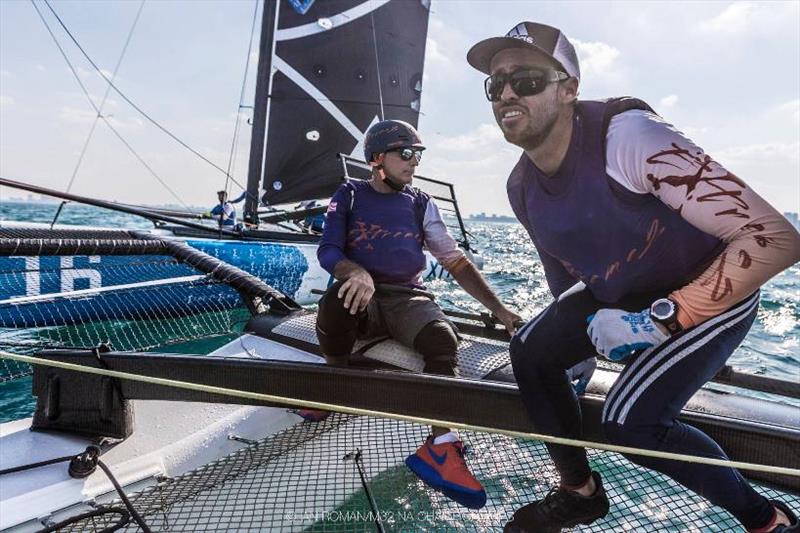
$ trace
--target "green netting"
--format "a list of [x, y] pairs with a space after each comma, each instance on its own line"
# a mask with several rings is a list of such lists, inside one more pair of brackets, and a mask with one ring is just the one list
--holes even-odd
[[[465, 431], [461, 437], [468, 445], [467, 462], [488, 492], [488, 504], [481, 510], [467, 510], [428, 488], [405, 467], [403, 460], [419, 446], [429, 431], [427, 427], [398, 421], [335, 414], [321, 423], [303, 422], [208, 465], [179, 477], [165, 480], [131, 496], [131, 500], [153, 531], [256, 532], [367, 532], [378, 531], [377, 518], [386, 532], [433, 532], [498, 531], [517, 507], [543, 496], [559, 479], [541, 443]], [[613, 507], [604, 520], [574, 529], [583, 532], [655, 531], [660, 532], [714, 531], [744, 531], [730, 515], [661, 475], [634, 465], [618, 454], [590, 452], [592, 467], [602, 475]], [[114, 521], [114, 514], [66, 526], [59, 531], [99, 531]], [[763, 487], [757, 489], [770, 498], [780, 498], [794, 508], [800, 507], [800, 498]], [[362, 485], [354, 455], [360, 450], [360, 461], [368, 480], [366, 488]], [[133, 522], [123, 531], [139, 531]], [[375, 511], [369, 503], [368, 492], [375, 503]], [[109, 502], [106, 506], [120, 506], [119, 502]]]

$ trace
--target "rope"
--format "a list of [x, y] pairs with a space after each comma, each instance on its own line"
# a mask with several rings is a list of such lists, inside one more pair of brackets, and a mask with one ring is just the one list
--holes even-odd
[[536, 433], [514, 431], [454, 422], [445, 420], [419, 417], [400, 414], [304, 400], [188, 382], [89, 367], [64, 362], [8, 353], [0, 350], [0, 357], [27, 363], [47, 366], [158, 385], [197, 391], [313, 409], [334, 411], [361, 416], [379, 417], [420, 424], [493, 434], [583, 448], [591, 448], [610, 452], [686, 462], [691, 463], [725, 467], [758, 472], [800, 477], [800, 469], [688, 455], [581, 440]]
[[70, 461], [76, 456], [72, 455], [61, 457], [24, 465], [13, 467], [6, 469], [0, 470], [0, 476], [18, 472], [49, 465], [56, 464], [62, 462]]
[[48, 526], [35, 533], [50, 533], [55, 532], [69, 525], [83, 521], [88, 519], [113, 513], [120, 515], [116, 523], [99, 531], [99, 533], [112, 533], [126, 526], [130, 521], [130, 513], [125, 509], [118, 507], [105, 507], [107, 508], [97, 509], [69, 518], [65, 520]]
[[151, 533], [151, 531], [141, 516], [138, 514], [122, 488], [109, 469], [98, 457], [97, 463], [107, 476], [118, 493], [125, 506], [134, 520], [140, 527], [144, 533]]
[[356, 466], [360, 479], [362, 487], [367, 497], [368, 503], [373, 514], [374, 513], [376, 530], [380, 533], [385, 533], [385, 529], [382, 522], [381, 516], [365, 475], [362, 462], [362, 454], [361, 449], [356, 448], [356, 452], [347, 453], [343, 458], [344, 462], [352, 459]]

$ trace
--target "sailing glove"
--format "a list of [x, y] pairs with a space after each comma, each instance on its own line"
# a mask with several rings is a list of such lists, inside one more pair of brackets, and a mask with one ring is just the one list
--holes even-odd
[[649, 308], [637, 313], [616, 309], [602, 309], [587, 318], [589, 324], [587, 332], [598, 353], [612, 361], [623, 361], [635, 352], [658, 346], [670, 337], [662, 332], [651, 319]]

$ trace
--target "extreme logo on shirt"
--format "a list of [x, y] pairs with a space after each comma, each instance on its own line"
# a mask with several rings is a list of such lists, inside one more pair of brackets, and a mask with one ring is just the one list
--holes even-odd
[[362, 220], [359, 219], [354, 222], [355, 227], [348, 232], [347, 237], [347, 248], [366, 250], [370, 251], [375, 249], [371, 241], [382, 239], [412, 239], [422, 244], [422, 238], [420, 234], [416, 233], [400, 231], [391, 231], [384, 228], [379, 224], [370, 224], [369, 226]]

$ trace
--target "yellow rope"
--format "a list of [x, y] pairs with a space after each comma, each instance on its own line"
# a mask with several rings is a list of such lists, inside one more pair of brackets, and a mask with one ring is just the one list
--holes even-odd
[[612, 452], [679, 461], [690, 463], [727, 467], [745, 470], [800, 477], [800, 469], [759, 464], [687, 455], [551, 436], [540, 434], [506, 430], [488, 427], [471, 425], [444, 420], [415, 417], [406, 415], [303, 400], [181, 381], [84, 366], [70, 363], [8, 353], [0, 350], [0, 357], [28, 363], [99, 375], [191, 390], [302, 407], [340, 412], [356, 415], [386, 418], [402, 421], [456, 429], [503, 435], [512, 437], [584, 448], [590, 448]]

